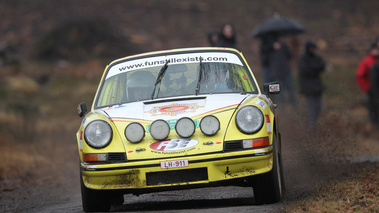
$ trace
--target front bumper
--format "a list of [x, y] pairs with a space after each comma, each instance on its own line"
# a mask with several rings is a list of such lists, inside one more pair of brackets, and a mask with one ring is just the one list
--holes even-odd
[[[204, 185], [231, 180], [244, 178], [268, 172], [272, 169], [273, 158], [272, 151], [272, 146], [259, 149], [225, 153], [221, 153], [195, 156], [185, 156], [177, 158], [148, 160], [113, 164], [104, 164], [90, 165], [81, 163], [81, 171], [84, 183], [87, 188], [102, 190], [131, 190], [178, 187], [189, 188], [195, 188], [199, 185]], [[167, 169], [162, 169], [160, 165], [160, 161], [173, 160], [184, 160], [188, 160], [188, 166], [186, 167]]]

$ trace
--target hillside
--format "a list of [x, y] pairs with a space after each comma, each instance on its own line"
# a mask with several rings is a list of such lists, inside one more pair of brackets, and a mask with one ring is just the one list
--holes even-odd
[[[344, 203], [350, 208], [366, 211], [374, 209], [378, 202], [371, 194], [377, 195], [378, 183], [377, 179], [378, 163], [369, 164], [363, 163], [340, 165], [338, 160], [357, 159], [361, 157], [379, 156], [378, 133], [367, 123], [366, 97], [357, 87], [354, 76], [359, 60], [365, 56], [367, 49], [379, 32], [379, 1], [365, 0], [328, 1], [280, 0], [265, 1], [225, 0], [142, 0], [117, 1], [113, 0], [68, 0], [64, 1], [52, 0], [18, 0], [14, 1], [0, 0], [0, 149], [3, 153], [0, 157], [0, 193], [14, 192], [16, 199], [0, 200], [0, 205], [10, 205], [27, 209], [29, 204], [19, 204], [18, 197], [23, 195], [24, 187], [52, 182], [62, 188], [60, 179], [78, 179], [76, 133], [81, 120], [76, 114], [76, 105], [83, 101], [90, 105], [105, 66], [114, 59], [147, 51], [187, 47], [208, 46], [206, 32], [210, 29], [217, 29], [224, 23], [233, 23], [236, 27], [238, 44], [260, 82], [258, 52], [259, 40], [251, 38], [251, 32], [259, 24], [276, 13], [296, 19], [307, 28], [306, 32], [294, 38], [285, 38], [296, 54], [300, 53], [306, 40], [311, 39], [317, 42], [320, 48], [320, 53], [329, 64], [323, 76], [327, 89], [320, 121], [321, 127], [313, 134], [303, 131], [304, 111], [304, 98], [299, 95], [300, 107], [297, 111], [285, 109], [281, 114], [282, 136], [288, 143], [285, 163], [296, 162], [288, 168], [293, 178], [299, 170], [307, 175], [300, 179], [292, 178], [287, 181], [289, 192], [285, 201], [291, 203], [286, 211], [317, 211], [321, 205], [327, 212], [330, 202], [335, 210]], [[357, 201], [346, 203], [352, 197]], [[358, 190], [367, 187], [366, 193]], [[346, 194], [343, 187], [351, 189]], [[296, 78], [296, 66], [293, 70]], [[321, 187], [317, 184], [328, 184]]]
[[[338, 66], [355, 66], [358, 60], [362, 57], [375, 36], [379, 34], [376, 24], [379, 20], [379, 15], [376, 11], [379, 5], [376, 1], [365, 0], [361, 1], [350, 0], [342, 1], [327, 1], [275, 0], [266, 2], [237, 0], [232, 2], [225, 0], [192, 1], [152, 0], [143, 1], [133, 0], [125, 2], [112, 0], [108, 1], [45, 1], [41, 0], [31, 1], [22, 0], [14, 1], [1, 0], [0, 17], [2, 21], [0, 25], [0, 41], [12, 44], [23, 58], [29, 59], [36, 53], [38, 44], [42, 38], [55, 29], [69, 22], [97, 21], [109, 23], [109, 30], [114, 30], [115, 34], [126, 37], [130, 42], [130, 47], [124, 47], [125, 55], [145, 51], [195, 46], [208, 46], [205, 34], [211, 28], [218, 29], [221, 24], [228, 22], [232, 23], [236, 26], [239, 46], [250, 61], [257, 63], [257, 54], [258, 40], [250, 38], [251, 31], [261, 22], [277, 13], [283, 16], [294, 18], [306, 26], [307, 32], [299, 37], [301, 45], [306, 39], [312, 39], [318, 42], [322, 48], [322, 52], [327, 58], [329, 62]], [[79, 36], [73, 31], [68, 39], [75, 40], [75, 36]], [[102, 36], [93, 32], [93, 36]], [[85, 47], [85, 41], [82, 41], [81, 45]]]

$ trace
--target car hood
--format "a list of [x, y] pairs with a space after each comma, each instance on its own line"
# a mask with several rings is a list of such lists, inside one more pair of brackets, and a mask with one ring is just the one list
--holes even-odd
[[194, 117], [206, 113], [211, 113], [212, 111], [221, 109], [226, 107], [239, 105], [246, 97], [246, 95], [226, 94], [221, 95], [196, 96], [177, 99], [169, 99], [141, 102], [136, 102], [102, 109], [108, 114], [108, 116], [113, 119], [122, 118], [144, 120], [151, 120], [153, 121], [159, 119], [169, 120], [173, 118], [190, 117]]
[[[218, 152], [222, 151], [225, 134], [231, 119], [237, 108], [249, 95], [235, 94], [224, 94], [220, 95], [215, 94], [206, 96], [194, 96], [177, 99], [169, 99], [130, 103], [103, 109], [106, 114], [111, 118], [124, 142], [128, 160], [149, 159], [153, 159], [165, 157], [176, 157], [186, 155], [191, 155]], [[165, 140], [161, 141], [154, 140], [149, 133], [149, 127], [152, 122], [159, 119], [167, 120], [171, 128], [169, 137]], [[139, 143], [132, 143], [126, 140], [124, 133], [125, 127], [132, 122], [137, 122], [143, 125], [146, 131], [145, 138]], [[220, 129], [216, 135], [212, 136], [207, 136], [202, 133], [199, 127], [200, 119], [209, 114], [216, 116], [220, 122]], [[196, 129], [195, 134], [190, 138], [185, 139], [180, 137], [175, 130], [176, 121], [183, 117], [188, 117], [195, 121]]]

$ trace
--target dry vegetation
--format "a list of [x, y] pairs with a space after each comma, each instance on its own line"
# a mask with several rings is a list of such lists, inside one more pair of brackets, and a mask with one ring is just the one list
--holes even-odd
[[285, 210], [288, 212], [379, 212], [379, 199], [378, 201], [379, 194], [379, 164], [368, 164], [366, 165], [361, 165], [357, 173], [349, 177], [347, 177], [341, 180], [336, 180], [319, 188], [308, 195], [286, 205]]
[[[339, 4], [334, 1], [324, 1], [308, 4], [303, 1], [269, 1], [263, 11], [259, 2], [237, 1], [232, 6], [227, 3], [236, 1], [200, 1], [129, 1], [128, 11], [119, 10], [119, 6], [103, 1], [91, 2], [92, 7], [88, 7], [87, 3], [72, 1], [65, 1], [58, 11], [52, 10], [55, 4], [44, 1], [23, 2], [8, 4], [0, 9], [0, 23], [1, 40], [17, 44], [18, 54], [0, 68], [0, 181], [0, 194], [5, 191], [14, 190], [32, 183], [53, 179], [65, 174], [77, 173], [77, 153], [75, 134], [81, 120], [76, 114], [76, 105], [84, 100], [90, 106], [102, 72], [109, 59], [98, 59], [104, 44], [98, 44], [94, 56], [79, 47], [76, 53], [85, 52], [86, 60], [76, 61], [63, 60], [43, 61], [36, 60], [35, 48], [40, 39], [62, 22], [66, 23], [67, 15], [76, 8], [89, 8], [69, 17], [74, 19], [91, 18], [98, 14], [102, 14], [103, 18], [117, 26], [116, 32], [128, 38], [133, 49], [128, 49], [128, 54], [144, 50], [152, 50], [192, 46], [206, 46], [205, 32], [209, 29], [231, 20], [236, 23], [241, 48], [250, 64], [257, 70], [257, 42], [248, 36], [254, 25], [268, 17], [276, 11], [298, 19], [306, 25], [310, 32], [305, 36], [316, 40], [322, 45], [321, 52], [329, 62], [329, 67], [323, 78], [328, 88], [324, 98], [324, 109], [320, 122], [322, 127], [312, 137], [303, 133], [299, 136], [311, 143], [319, 143], [329, 149], [325, 150], [319, 149], [314, 155], [306, 157], [317, 160], [321, 156], [324, 160], [331, 156], [345, 160], [358, 156], [378, 156], [379, 152], [378, 138], [379, 134], [367, 123], [366, 98], [358, 89], [354, 80], [355, 67], [359, 60], [365, 53], [366, 47], [378, 32], [374, 23], [378, 23], [377, 4], [373, 1], [350, 1]], [[360, 163], [352, 164], [353, 170], [299, 197], [295, 196], [284, 202], [285, 206], [284, 211], [291, 212], [378, 212], [379, 163]], [[227, 16], [231, 7], [236, 12]], [[202, 33], [192, 33], [194, 27]], [[300, 110], [298, 115], [303, 115], [304, 111]], [[305, 144], [304, 150], [311, 150]], [[296, 126], [300, 133], [302, 127]], [[211, 16], [218, 20], [209, 20]], [[87, 60], [91, 55], [95, 59]]]

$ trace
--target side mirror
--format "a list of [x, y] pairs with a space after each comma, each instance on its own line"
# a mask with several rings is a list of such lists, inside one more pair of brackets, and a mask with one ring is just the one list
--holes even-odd
[[268, 83], [264, 83], [263, 90], [264, 94], [268, 95], [271, 94], [279, 94], [280, 92], [280, 86], [279, 82], [270, 82]]
[[83, 102], [81, 103], [77, 106], [77, 109], [79, 117], [83, 117], [86, 113], [87, 112], [87, 108], [86, 103]]

